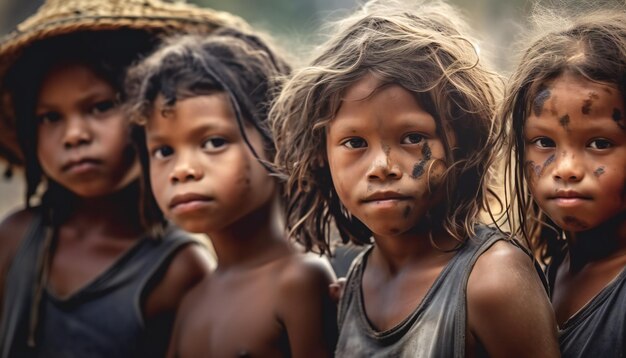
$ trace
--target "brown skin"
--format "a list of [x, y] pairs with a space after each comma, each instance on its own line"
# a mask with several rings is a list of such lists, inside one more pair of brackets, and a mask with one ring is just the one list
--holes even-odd
[[[218, 268], [186, 297], [177, 318], [168, 357], [228, 357], [245, 356], [278, 357], [282, 356], [305, 357], [323, 357], [332, 355], [336, 339], [336, 308], [330, 296], [329, 285], [334, 279], [331, 269], [319, 259], [314, 260], [294, 251], [285, 238], [280, 210], [277, 204], [277, 188], [274, 180], [261, 165], [244, 142], [225, 94], [220, 93], [179, 100], [173, 108], [161, 111], [162, 98], [157, 99], [155, 111], [146, 128], [148, 150], [150, 154], [151, 181], [158, 204], [165, 214], [185, 230], [204, 233], [210, 237], [218, 259]], [[256, 130], [248, 126], [244, 128], [256, 152], [263, 155], [262, 139]]]
[[[42, 83], [36, 113], [41, 121], [38, 130], [38, 156], [46, 175], [73, 193], [74, 208], [65, 222], [59, 226], [57, 246], [52, 258], [48, 287], [49, 292], [59, 298], [67, 298], [79, 291], [102, 274], [142, 238], [144, 234], [140, 221], [138, 206], [139, 192], [136, 185], [131, 185], [138, 178], [138, 165], [128, 155], [130, 146], [125, 118], [114, 104], [115, 92], [107, 82], [97, 77], [88, 67], [81, 65], [64, 65], [53, 68]], [[146, 291], [141, 304], [147, 330], [155, 329], [151, 324], [163, 317], [174, 315], [185, 293], [210, 272], [210, 258], [207, 252], [198, 245], [188, 245], [180, 250], [169, 264], [162, 279]], [[7, 217], [0, 226], [0, 290], [3, 290], [7, 271], [23, 237], [33, 220], [33, 211], [24, 210]], [[67, 162], [89, 157], [89, 164], [68, 169]]]
[[[327, 129], [327, 155], [334, 186], [344, 206], [371, 229], [376, 243], [364, 272], [362, 287], [366, 314], [373, 326], [382, 331], [393, 328], [411, 314], [420, 303], [438, 276], [454, 255], [432, 247], [428, 234], [431, 229], [424, 214], [441, 201], [437, 187], [443, 170], [444, 146], [433, 117], [420, 106], [410, 92], [397, 85], [380, 86], [381, 82], [369, 74], [347, 89], [341, 108]], [[558, 357], [557, 329], [547, 297], [530, 258], [520, 250], [506, 242], [496, 244], [479, 258], [470, 276], [467, 289], [467, 309], [468, 313], [466, 344], [467, 356], [516, 357]], [[446, 234], [434, 234], [433, 240], [441, 249], [452, 249], [458, 243]]]
[[[528, 179], [535, 200], [551, 219], [566, 232], [568, 252], [556, 275], [552, 300], [558, 323], [563, 324], [597, 295], [626, 267], [626, 227], [624, 187], [626, 180], [626, 133], [623, 119], [620, 114], [625, 112], [622, 94], [615, 86], [588, 81], [566, 73], [548, 84], [552, 96], [544, 102], [553, 109], [538, 115], [530, 116], [525, 123], [526, 143], [525, 159], [541, 162], [544, 157], [556, 155], [556, 159], [544, 168], [541, 176], [530, 175]], [[568, 114], [570, 119], [567, 129], [561, 127], [558, 118]]]

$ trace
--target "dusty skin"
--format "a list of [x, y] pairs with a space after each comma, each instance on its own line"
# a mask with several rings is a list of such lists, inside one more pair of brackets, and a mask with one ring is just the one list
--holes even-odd
[[[379, 331], [390, 329], [405, 319], [420, 303], [435, 280], [455, 253], [442, 252], [431, 245], [423, 214], [431, 207], [438, 204], [437, 183], [442, 166], [433, 166], [432, 172], [419, 176], [413, 175], [415, 166], [428, 156], [430, 160], [444, 159], [444, 147], [437, 131], [434, 118], [420, 106], [410, 92], [397, 85], [382, 86], [374, 76], [366, 76], [349, 87], [337, 115], [331, 122], [327, 131], [327, 146], [328, 160], [336, 190], [345, 207], [372, 230], [376, 243], [365, 268], [362, 285], [365, 310], [369, 321]], [[479, 258], [470, 276], [467, 289], [467, 305], [466, 348], [467, 356], [516, 357], [558, 357], [556, 325], [545, 293], [530, 258], [520, 250], [507, 243], [499, 242]], [[457, 244], [452, 238], [439, 233], [433, 238], [439, 247], [451, 249]], [[409, 215], [403, 214], [408, 206]], [[429, 150], [422, 150], [428, 144]]]
[[[529, 117], [526, 122], [525, 129], [527, 143], [526, 158], [538, 162], [547, 157], [556, 155], [556, 159], [544, 168], [542, 176], [530, 176], [529, 182], [536, 201], [555, 223], [566, 231], [568, 253], [557, 272], [553, 289], [553, 304], [558, 323], [562, 325], [589, 302], [621, 272], [626, 264], [626, 225], [624, 187], [626, 180], [626, 134], [622, 117], [615, 114], [624, 112], [623, 96], [615, 86], [588, 81], [566, 73], [549, 84], [551, 96], [543, 102], [553, 110]], [[558, 119], [569, 114], [570, 121], [567, 129], [561, 126]]]

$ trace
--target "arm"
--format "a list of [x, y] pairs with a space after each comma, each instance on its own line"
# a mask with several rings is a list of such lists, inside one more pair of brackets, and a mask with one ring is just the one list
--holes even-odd
[[[178, 327], [179, 323], [178, 314], [182, 312], [182, 303], [188, 293], [199, 283], [209, 275], [212, 267], [212, 259], [206, 249], [200, 245], [190, 244], [179, 250], [175, 255], [162, 278], [149, 293], [143, 305], [143, 310], [146, 323], [146, 329], [148, 340], [153, 342], [150, 348], [157, 352], [164, 352], [169, 342], [169, 351], [174, 347], [175, 328], [173, 331], [171, 326]], [[152, 355], [152, 351], [146, 355]]]
[[482, 345], [490, 357], [559, 357], [556, 322], [550, 303], [531, 260], [525, 253], [508, 243], [502, 241], [495, 244], [479, 258], [470, 276], [467, 289], [468, 330], [477, 345]]
[[21, 210], [6, 217], [0, 224], [0, 318], [1, 320], [2, 310], [5, 292], [5, 283], [8, 272], [14, 257], [33, 219], [34, 213], [30, 210]]
[[164, 276], [149, 294], [144, 306], [144, 313], [147, 318], [166, 312], [175, 312], [182, 300], [183, 296], [210, 273], [213, 261], [208, 252], [205, 248], [199, 245], [190, 244], [181, 249], [172, 260]]
[[278, 314], [286, 329], [293, 357], [329, 357], [333, 355], [338, 333], [336, 322], [336, 305], [329, 293], [329, 284], [334, 281], [334, 275], [329, 267], [319, 260], [305, 259], [306, 260], [291, 264], [282, 276], [279, 286], [279, 297], [281, 301]]

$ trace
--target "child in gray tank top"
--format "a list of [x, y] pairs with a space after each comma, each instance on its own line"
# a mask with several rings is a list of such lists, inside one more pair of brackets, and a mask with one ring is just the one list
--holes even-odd
[[531, 257], [500, 233], [480, 223], [477, 213], [486, 206], [490, 166], [494, 162], [497, 126], [492, 120], [496, 107], [495, 75], [485, 68], [461, 19], [451, 7], [441, 2], [426, 3], [381, 1], [367, 3], [355, 14], [339, 22], [330, 39], [316, 51], [317, 57], [289, 80], [272, 109], [271, 117], [278, 147], [277, 162], [287, 176], [288, 224], [297, 240], [329, 242], [329, 225], [334, 221], [343, 239], [371, 246], [353, 263], [339, 307], [339, 339], [336, 351], [337, 357], [463, 357], [468, 356], [557, 357], [558, 353], [554, 316]]
[[522, 223], [518, 230], [533, 242], [537, 253], [546, 264], [552, 303], [560, 329], [559, 340], [563, 357], [622, 357], [626, 352], [626, 125], [625, 117], [626, 55], [626, 9], [623, 5], [619, 8], [586, 10], [577, 8], [577, 15], [567, 16], [554, 9], [535, 9], [536, 30], [526, 43], [531, 44], [521, 52], [521, 59], [508, 84], [507, 96], [502, 109], [503, 128], [508, 128], [508, 152], [517, 155], [508, 159], [510, 182], [516, 185], [508, 190], [516, 200], [520, 209], [513, 221]]

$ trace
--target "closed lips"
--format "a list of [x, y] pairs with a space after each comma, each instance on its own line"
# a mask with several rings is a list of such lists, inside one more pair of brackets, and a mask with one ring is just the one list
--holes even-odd
[[189, 193], [187, 194], [183, 194], [174, 196], [170, 203], [169, 207], [172, 208], [178, 205], [187, 203], [195, 201], [208, 201], [212, 200], [212, 198], [204, 195], [193, 193]]
[[101, 162], [102, 161], [96, 159], [90, 158], [80, 158], [82, 159], [72, 160], [68, 161], [67, 163], [62, 166], [62, 171], [66, 171], [74, 167], [85, 164], [100, 164]]

